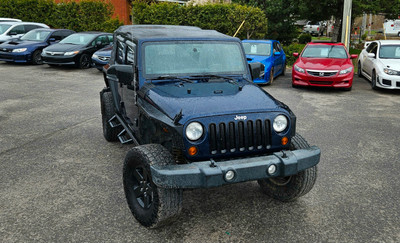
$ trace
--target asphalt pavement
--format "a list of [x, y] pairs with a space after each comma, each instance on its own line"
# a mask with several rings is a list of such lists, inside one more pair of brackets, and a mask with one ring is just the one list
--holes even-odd
[[256, 182], [249, 182], [216, 188], [185, 191], [183, 210], [177, 222], [160, 229], [150, 230], [138, 224], [131, 214], [126, 203], [122, 185], [122, 161], [130, 146], [106, 142], [102, 135], [99, 92], [103, 87], [102, 74], [95, 69], [79, 70], [74, 68], [7, 64], [0, 61], [0, 242], [400, 242], [400, 138], [400, 91], [383, 90], [373, 91], [366, 80], [356, 77], [351, 92], [328, 89], [291, 88], [290, 73], [275, 79], [272, 85], [262, 87], [290, 107], [297, 116], [297, 130], [310, 144], [320, 146], [322, 153], [317, 182], [311, 192], [293, 203], [282, 203], [271, 199], [262, 193]]

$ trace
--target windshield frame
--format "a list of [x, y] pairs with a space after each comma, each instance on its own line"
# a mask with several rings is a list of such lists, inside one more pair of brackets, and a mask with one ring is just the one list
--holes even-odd
[[[308, 45], [306, 46], [301, 54], [301, 57], [304, 58], [308, 58], [325, 59], [348, 59], [349, 57], [349, 55], [345, 47], [341, 45], [326, 45], [321, 44], [317, 45]], [[313, 56], [304, 56], [305, 53], [308, 48], [319, 48], [317, 47], [322, 48], [331, 48], [332, 51], [335, 48], [339, 48], [343, 50], [345, 52], [346, 56], [347, 57], [333, 57], [329, 56], [329, 53], [327, 57], [321, 56], [317, 56], [319, 57]]]
[[[53, 32], [49, 29], [50, 30], [45, 30], [41, 29], [39, 30], [35, 29], [33, 30], [32, 30], [23, 35], [20, 39], [22, 40], [29, 41], [45, 42]], [[47, 34], [44, 39], [38, 39], [40, 40], [34, 39], [24, 39], [29, 33], [29, 35], [33, 33], [37, 33], [38, 32], [47, 32]]]
[[[0, 23], [0, 28], [1, 26], [0, 31], [0, 35], [1, 35], [7, 32], [7, 30], [8, 30], [13, 26], [12, 24]], [[7, 28], [5, 29], [3, 31], [3, 28]]]
[[[208, 75], [236, 76], [243, 76], [248, 74], [248, 70], [246, 58], [241, 43], [237, 41], [223, 40], [172, 40], [174, 41], [168, 40], [157, 40], [153, 41], [146, 41], [142, 43], [141, 48], [141, 56], [140, 54], [142, 70], [142, 76], [146, 79], [156, 79], [160, 77], [166, 76], [187, 77], [196, 76], [198, 77], [203, 75], [207, 76]], [[223, 43], [228, 44], [232, 44], [237, 46], [242, 59], [243, 70], [239, 71], [220, 72], [222, 71], [214, 72], [209, 71], [207, 72], [185, 73], [168, 73], [146, 74], [146, 62], [145, 58], [146, 54], [146, 47], [150, 45], [165, 44], [169, 44], [174, 43], [176, 44], [180, 43], [187, 44], [196, 44], [194, 43], [203, 44], [201, 43], [208, 44], [212, 44], [210, 43], [219, 44]]]
[[381, 44], [379, 48], [379, 59], [400, 59], [400, 55], [398, 58], [388, 57], [382, 57], [381, 54], [382, 52], [381, 51], [382, 47], [391, 47], [395, 46], [399, 48], [400, 48], [400, 44], [387, 44], [383, 45]]
[[[97, 34], [83, 33], [74, 33], [66, 37], [59, 42], [57, 43], [62, 44], [67, 44], [78, 45], [82, 45], [86, 46], [92, 42], [97, 36]], [[75, 36], [80, 36], [78, 35], [83, 36], [90, 36], [91, 38], [85, 43], [75, 43], [67, 42], [69, 38], [71, 38]]]
[[[270, 57], [272, 53], [272, 45], [273, 45], [272, 43], [258, 42], [242, 42], [243, 47], [245, 52], [245, 55], [263, 56], [267, 56]], [[269, 54], [260, 54], [246, 53], [246, 50], [244, 46], [245, 44], [249, 44], [252, 45], [250, 44], [263, 45], [267, 45], [267, 47], [269, 46], [268, 51], [269, 49]]]

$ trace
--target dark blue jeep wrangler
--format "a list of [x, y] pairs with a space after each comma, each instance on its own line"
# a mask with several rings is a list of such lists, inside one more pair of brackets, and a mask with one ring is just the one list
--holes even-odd
[[288, 107], [254, 84], [252, 80], [262, 75], [264, 68], [260, 63], [247, 64], [245, 55], [240, 40], [220, 33], [216, 31], [184, 26], [156, 26], [135, 25], [121, 27], [114, 32], [114, 44], [110, 62], [105, 68], [105, 88], [100, 92], [103, 132], [106, 140], [135, 144], [126, 156], [123, 169], [123, 181], [127, 202], [135, 218], [143, 225], [149, 227], [157, 227], [171, 221], [182, 209], [182, 189], [197, 188], [206, 188], [247, 181], [257, 180], [263, 192], [276, 199], [283, 201], [291, 201], [309, 192], [315, 183], [320, 155], [320, 149], [315, 146], [310, 146], [300, 135], [296, 134], [296, 117]]

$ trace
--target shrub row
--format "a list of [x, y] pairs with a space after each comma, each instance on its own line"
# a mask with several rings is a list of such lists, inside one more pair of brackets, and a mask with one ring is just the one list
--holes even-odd
[[40, 22], [48, 25], [54, 28], [64, 28], [71, 29], [78, 32], [81, 31], [99, 31], [112, 32], [122, 24], [118, 19], [111, 19], [114, 10], [110, 1], [83, 0], [78, 2], [71, 1], [67, 1], [57, 4], [52, 0], [0, 0], [0, 16], [14, 18], [18, 18], [24, 21]]
[[213, 29], [225, 34], [233, 36], [244, 19], [246, 20], [243, 26], [237, 35], [238, 38], [245, 39], [255, 39], [264, 38], [267, 31], [267, 19], [262, 9], [234, 4], [216, 4], [194, 5], [182, 5], [171, 3], [154, 3], [148, 4], [141, 1], [137, 1], [133, 3], [133, 22], [136, 24], [155, 24], [182, 25], [197, 26], [204, 29]]
[[296, 52], [300, 54], [303, 49], [304, 48], [306, 44], [304, 44], [294, 43], [286, 46], [282, 46], [283, 49], [286, 55], [287, 59], [287, 64], [288, 66], [292, 66], [296, 60], [297, 58], [293, 56], [293, 53], [297, 53]]

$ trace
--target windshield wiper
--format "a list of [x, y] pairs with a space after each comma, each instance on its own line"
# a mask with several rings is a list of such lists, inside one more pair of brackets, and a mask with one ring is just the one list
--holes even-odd
[[227, 80], [236, 81], [236, 79], [231, 77], [219, 75], [211, 74], [204, 74], [200, 75], [192, 75], [189, 77], [200, 78], [204, 78], [209, 79], [214, 78], [218, 78]]
[[178, 80], [187, 82], [191, 83], [195, 83], [191, 80], [186, 78], [176, 76], [168, 75], [161, 75], [163, 76], [154, 77], [156, 78], [151, 78], [151, 83], [154, 80]]

